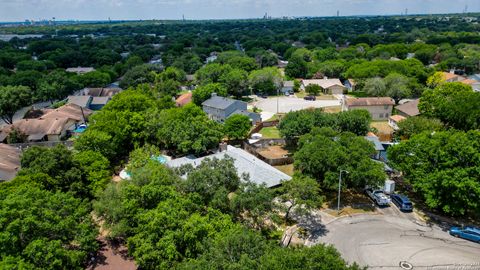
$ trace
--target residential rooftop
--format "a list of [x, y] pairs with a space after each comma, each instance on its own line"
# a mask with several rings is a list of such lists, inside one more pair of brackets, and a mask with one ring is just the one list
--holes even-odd
[[419, 99], [415, 99], [415, 100], [410, 101], [400, 105], [396, 106], [395, 109], [409, 116], [416, 116], [420, 114], [418, 107], [419, 101]]
[[202, 105], [219, 109], [225, 109], [227, 108], [236, 102], [242, 102], [240, 101], [224, 97], [219, 96], [212, 94], [212, 97], [202, 103]]
[[393, 99], [389, 97], [367, 97], [365, 98], [348, 98], [346, 101], [346, 105], [349, 106], [371, 106], [390, 105], [395, 105], [395, 103]]
[[193, 156], [189, 156], [171, 160], [166, 163], [167, 167], [176, 168], [190, 163], [193, 167], [199, 166], [203, 160], [207, 158], [214, 159], [212, 158], [223, 159], [228, 156], [234, 160], [234, 165], [240, 178], [244, 174], [248, 174], [250, 177], [250, 181], [259, 184], [265, 183], [269, 187], [274, 187], [279, 186], [282, 180], [290, 180], [291, 177], [245, 151], [241, 149], [228, 145], [226, 150], [208, 156], [197, 158]]
[[0, 180], [8, 181], [14, 178], [20, 168], [20, 156], [21, 152], [18, 148], [8, 145], [0, 143]]

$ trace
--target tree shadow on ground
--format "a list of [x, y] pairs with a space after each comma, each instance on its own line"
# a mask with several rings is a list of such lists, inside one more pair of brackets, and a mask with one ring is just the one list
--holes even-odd
[[309, 212], [305, 214], [297, 217], [296, 219], [298, 223], [298, 226], [306, 231], [309, 236], [309, 238], [316, 238], [320, 237], [325, 236], [328, 232], [325, 225], [322, 222], [322, 218], [320, 214], [315, 212]]

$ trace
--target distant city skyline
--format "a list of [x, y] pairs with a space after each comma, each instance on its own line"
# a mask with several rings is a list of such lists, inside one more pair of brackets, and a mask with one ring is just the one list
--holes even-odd
[[291, 16], [295, 17], [306, 16], [336, 16], [338, 10], [338, 15], [342, 16], [363, 15], [387, 15], [404, 14], [407, 9], [410, 14], [463, 13], [467, 7], [467, 12], [480, 12], [480, 0], [459, 0], [455, 1], [439, 0], [136, 0], [4, 0], [0, 0], [0, 21], [16, 21], [50, 19], [54, 17], [58, 20], [115, 20], [181, 19], [184, 15], [188, 19], [225, 19], [262, 18], [266, 12], [269, 16], [276, 17]]

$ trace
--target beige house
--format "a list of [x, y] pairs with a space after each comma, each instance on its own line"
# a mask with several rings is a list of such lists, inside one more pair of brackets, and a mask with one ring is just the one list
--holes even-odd
[[18, 148], [8, 145], [0, 143], [0, 181], [7, 181], [11, 180], [15, 177], [17, 173], [20, 168], [20, 156], [21, 152]]
[[416, 116], [420, 114], [418, 106], [419, 104], [419, 99], [415, 99], [402, 104], [395, 107], [396, 110], [398, 114], [405, 117], [409, 117]]
[[301, 85], [301, 89], [304, 90], [309, 85], [313, 85], [311, 84], [319, 85], [323, 90], [324, 88], [324, 94], [343, 94], [344, 92], [347, 88], [343, 85], [339, 79], [331, 79], [325, 78], [323, 79], [319, 79], [303, 80]]
[[395, 103], [393, 99], [389, 97], [369, 97], [367, 98], [351, 98], [343, 99], [342, 104], [342, 110], [346, 111], [358, 109], [363, 109], [368, 110], [373, 120], [388, 120], [391, 115], [393, 107]]
[[392, 115], [394, 116], [390, 116], [388, 122], [391, 127], [395, 130], [397, 130], [399, 129], [398, 124], [400, 122], [406, 119], [407, 118], [401, 115]]
[[92, 114], [92, 111], [71, 103], [56, 109], [50, 109], [44, 110], [44, 113], [41, 117], [32, 119], [22, 119], [10, 125], [5, 126], [4, 128], [0, 130], [0, 142], [4, 142], [12, 131], [16, 130], [25, 135], [28, 142], [43, 141], [59, 141], [66, 137], [68, 132], [75, 129], [76, 125], [84, 123], [87, 117]]

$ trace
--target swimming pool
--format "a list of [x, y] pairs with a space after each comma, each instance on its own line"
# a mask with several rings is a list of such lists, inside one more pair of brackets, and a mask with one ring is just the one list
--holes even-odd
[[165, 164], [167, 161], [168, 160], [167, 157], [163, 156], [164, 155], [154, 156], [152, 154], [151, 159], [157, 161], [162, 164]]

